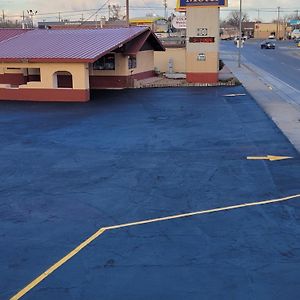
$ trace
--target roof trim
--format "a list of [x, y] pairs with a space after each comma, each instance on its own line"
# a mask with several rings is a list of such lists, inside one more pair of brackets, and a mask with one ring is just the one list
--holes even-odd
[[102, 53], [93, 58], [91, 62], [95, 62], [96, 61], [100, 58], [116, 49], [121, 47], [125, 44], [134, 39], [140, 35], [141, 35], [147, 31], [151, 31], [150, 28], [146, 27], [145, 28], [143, 31], [139, 32], [134, 35], [130, 37], [124, 41]]
[[133, 55], [137, 53], [142, 47], [149, 37], [151, 33], [150, 31], [143, 33], [134, 39], [136, 43], [132, 45], [129, 44], [127, 48], [127, 45], [123, 54], [126, 55]]
[[22, 63], [37, 63], [35, 62], [44, 63], [50, 62], [53, 63], [87, 63], [95, 61], [90, 59], [85, 59], [73, 58], [75, 59], [69, 58], [0, 58], [0, 61], [3, 62]]

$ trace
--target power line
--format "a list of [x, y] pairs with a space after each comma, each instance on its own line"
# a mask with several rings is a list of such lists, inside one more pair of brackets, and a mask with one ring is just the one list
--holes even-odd
[[[37, 13], [35, 17], [40, 17], [49, 18], [52, 16], [61, 16], [68, 14], [68, 16], [74, 16], [78, 14], [87, 13], [92, 13], [87, 19], [88, 20], [90, 19], [102, 10], [108, 12], [108, 8], [103, 7], [110, 1], [108, 0], [99, 8], [88, 9], [76, 10], [72, 10], [52, 12], [47, 12]], [[130, 6], [130, 10], [136, 11], [141, 10], [153, 10], [164, 11], [165, 7], [163, 5], [159, 6]], [[280, 11], [282, 13], [290, 13], [290, 14], [294, 13], [299, 14], [300, 8], [282, 8], [281, 6]], [[259, 13], [277, 13], [277, 7], [271, 8], [259, 8]], [[238, 8], [230, 7], [232, 8], [222, 8], [220, 12], [231, 12], [238, 11]], [[20, 18], [22, 14], [18, 14], [10, 15], [5, 14], [5, 18]], [[248, 12], [253, 12], [257, 13], [258, 8], [244, 8], [243, 11]], [[170, 11], [174, 9], [174, 7], [169, 7]], [[120, 7], [124, 8], [127, 6], [122, 6]]]

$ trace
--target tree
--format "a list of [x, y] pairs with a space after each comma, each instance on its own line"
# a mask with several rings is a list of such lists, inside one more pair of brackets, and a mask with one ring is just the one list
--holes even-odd
[[[227, 18], [227, 24], [231, 25], [232, 26], [237, 28], [239, 27], [240, 17], [239, 11], [232, 11]], [[242, 22], [249, 22], [249, 17], [247, 13], [243, 13], [242, 16]]]
[[109, 20], [112, 21], [120, 20], [121, 18], [121, 10], [123, 8], [119, 5], [108, 5], [109, 13]]
[[7, 18], [3, 20], [4, 19], [0, 18], [0, 28], [21, 28], [22, 26], [21, 22], [20, 22], [17, 20], [13, 21], [8, 19]]

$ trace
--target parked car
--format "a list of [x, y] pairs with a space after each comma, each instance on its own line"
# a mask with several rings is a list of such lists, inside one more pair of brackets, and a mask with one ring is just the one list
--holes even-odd
[[291, 38], [293, 39], [300, 38], [300, 29], [294, 29], [291, 34]]
[[264, 41], [261, 43], [261, 49], [275, 49], [275, 41], [271, 39], [271, 40], [269, 39]]

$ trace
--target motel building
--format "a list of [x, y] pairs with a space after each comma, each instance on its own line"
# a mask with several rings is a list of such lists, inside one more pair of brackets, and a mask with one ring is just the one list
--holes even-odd
[[84, 102], [90, 100], [90, 89], [122, 88], [135, 87], [133, 82], [155, 76], [155, 69], [166, 73], [172, 61], [172, 69], [185, 74], [188, 83], [218, 83], [219, 61], [219, 11], [221, 6], [227, 6], [227, 0], [178, 0], [180, 9], [186, 12], [187, 35], [185, 48], [175, 49], [165, 49], [159, 40], [149, 27], [130, 27], [94, 29], [50, 29], [22, 30], [0, 29], [0, 100], [64, 101], [74, 101]]
[[134, 81], [154, 76], [154, 51], [164, 51], [162, 44], [148, 27], [126, 27], [114, 29], [87, 29], [65, 30], [31, 30], [27, 31], [6, 29], [0, 31], [0, 100], [23, 100], [46, 101], [79, 101], [84, 102], [90, 100], [90, 89], [117, 88], [132, 87]]

